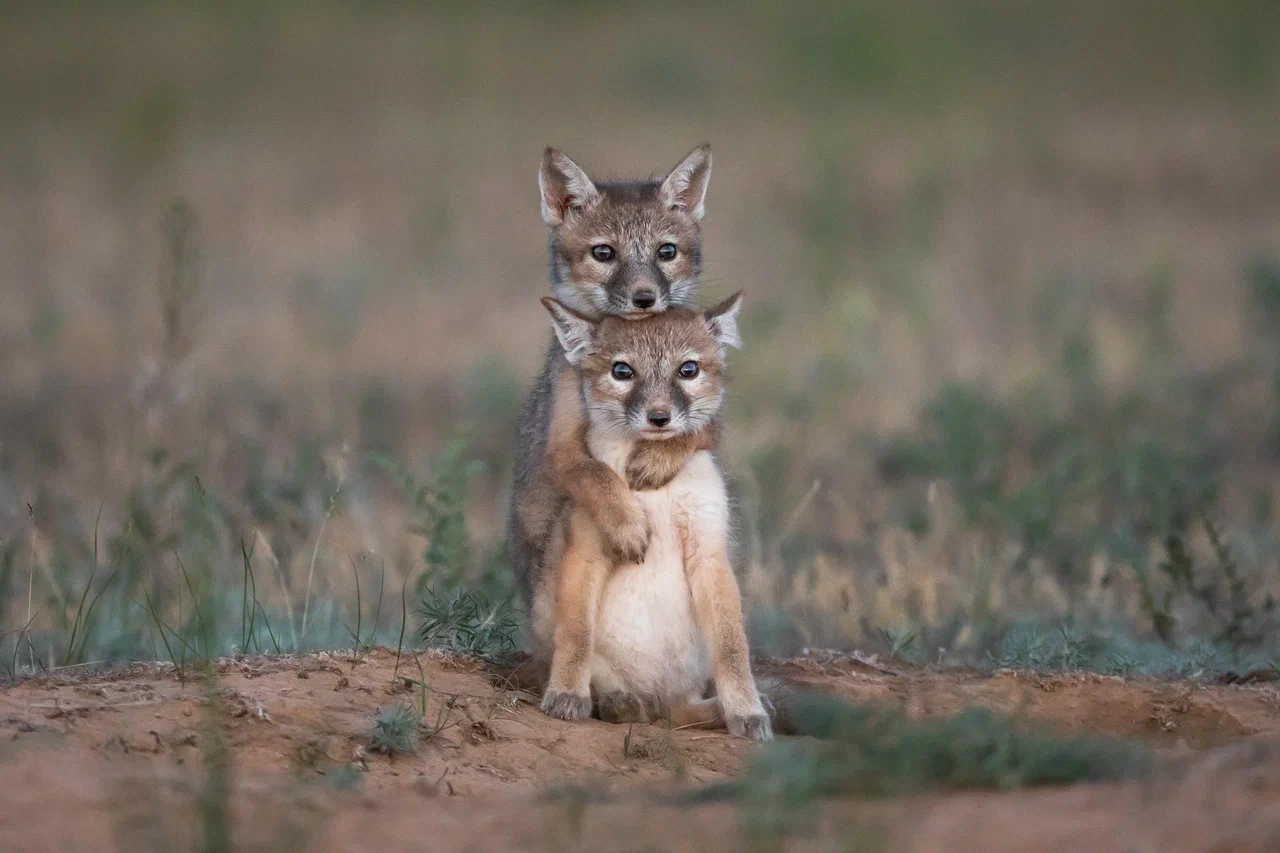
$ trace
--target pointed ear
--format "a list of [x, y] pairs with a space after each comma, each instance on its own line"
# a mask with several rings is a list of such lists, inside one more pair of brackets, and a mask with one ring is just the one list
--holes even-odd
[[538, 177], [541, 194], [541, 212], [545, 223], [550, 227], [560, 226], [571, 210], [583, 210], [600, 198], [599, 191], [581, 168], [557, 149], [547, 147], [544, 152]]
[[688, 154], [665, 178], [660, 189], [661, 198], [671, 207], [683, 210], [696, 221], [702, 220], [704, 213], [704, 203], [711, 171], [712, 160], [710, 143], [705, 143]]
[[583, 358], [594, 351], [595, 330], [598, 322], [576, 312], [551, 297], [544, 297], [540, 300], [552, 317], [553, 328], [569, 362], [574, 365], [580, 364]]
[[743, 292], [739, 291], [706, 311], [704, 315], [708, 327], [722, 346], [739, 348], [743, 345], [739, 331], [737, 319], [742, 302]]

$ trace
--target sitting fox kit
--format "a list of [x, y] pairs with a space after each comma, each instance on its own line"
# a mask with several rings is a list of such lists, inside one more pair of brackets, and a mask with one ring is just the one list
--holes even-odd
[[[550, 231], [551, 293], [564, 305], [578, 312], [639, 318], [691, 303], [701, 257], [700, 225], [711, 166], [710, 147], [703, 145], [689, 154], [661, 180], [596, 184], [577, 164], [555, 149], [546, 149], [538, 176], [542, 216]], [[607, 550], [618, 559], [642, 560], [650, 539], [646, 519], [629, 487], [648, 489], [662, 485], [675, 475], [670, 454], [640, 448], [626, 471], [617, 472], [587, 455], [581, 438], [585, 422], [579, 386], [558, 341], [552, 340], [539, 381], [523, 410], [517, 444], [509, 526], [510, 553], [526, 603], [547, 563], [552, 523], [568, 500], [595, 519]], [[686, 448], [713, 446], [717, 431], [713, 427], [675, 439]]]
[[628, 493], [645, 520], [649, 540], [643, 555], [618, 555], [589, 507], [570, 499], [550, 527], [546, 561], [531, 590], [531, 621], [535, 660], [551, 663], [542, 709], [562, 719], [582, 719], [595, 712], [609, 722], [644, 722], [668, 717], [674, 725], [723, 725], [734, 734], [764, 741], [772, 737], [770, 723], [752, 674], [738, 586], [729, 561], [728, 503], [723, 479], [710, 451], [686, 440], [716, 424], [723, 398], [726, 348], [739, 345], [736, 318], [742, 295], [738, 294], [705, 312], [679, 307], [635, 321], [616, 316], [588, 317], [553, 299], [544, 299], [587, 417], [581, 443], [586, 455], [622, 481], [638, 453], [660, 458], [673, 475], [661, 486]]

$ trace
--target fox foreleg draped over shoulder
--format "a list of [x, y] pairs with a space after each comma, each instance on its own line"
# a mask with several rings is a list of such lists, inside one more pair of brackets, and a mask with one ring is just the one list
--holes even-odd
[[550, 478], [555, 487], [565, 493], [574, 507], [596, 522], [604, 546], [616, 560], [641, 561], [650, 535], [646, 517], [623, 480], [609, 467], [590, 457], [586, 448], [587, 424], [582, 410], [581, 385], [575, 370], [563, 370], [557, 380], [546, 454]]

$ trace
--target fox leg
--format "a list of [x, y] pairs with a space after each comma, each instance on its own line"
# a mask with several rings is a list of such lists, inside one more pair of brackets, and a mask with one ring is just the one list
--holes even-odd
[[581, 399], [580, 378], [576, 371], [567, 368], [561, 370], [555, 379], [552, 415], [545, 454], [550, 478], [555, 485], [569, 495], [574, 506], [588, 513], [599, 529], [606, 551], [615, 562], [638, 563], [643, 561], [650, 535], [648, 521], [643, 509], [624, 481], [612, 468], [590, 456], [586, 444], [587, 422]]
[[555, 584], [553, 645], [549, 678], [540, 706], [550, 716], [568, 720], [585, 719], [591, 715], [590, 672], [593, 637], [600, 596], [612, 564], [605, 555], [602, 538], [596, 525], [580, 510], [575, 509], [569, 519], [561, 565]]
[[751, 670], [749, 649], [743, 622], [740, 593], [728, 558], [727, 543], [718, 535], [715, 542], [702, 539], [691, 531], [686, 536], [686, 574], [690, 587], [696, 620], [705, 636], [712, 656], [716, 701], [723, 716], [724, 723], [731, 734], [758, 740], [772, 740], [772, 729]]

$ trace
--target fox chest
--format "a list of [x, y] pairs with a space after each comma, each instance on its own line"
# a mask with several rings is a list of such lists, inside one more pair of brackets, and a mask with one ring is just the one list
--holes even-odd
[[602, 592], [595, 645], [601, 687], [642, 692], [684, 692], [698, 689], [711, 674], [709, 656], [696, 620], [685, 568], [685, 541], [688, 520], [679, 476], [663, 489], [635, 493], [649, 520], [651, 535], [644, 562], [615, 566]]

